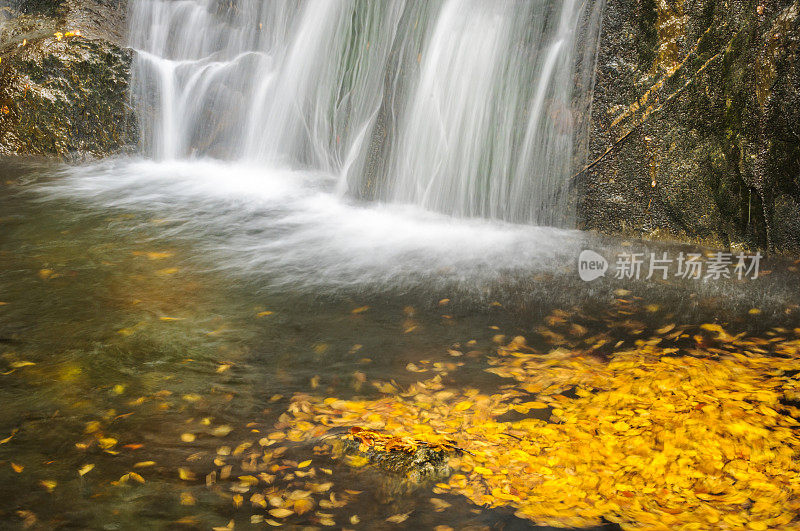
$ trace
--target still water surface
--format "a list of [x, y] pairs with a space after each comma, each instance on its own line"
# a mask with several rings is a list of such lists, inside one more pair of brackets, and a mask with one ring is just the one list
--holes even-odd
[[[615, 300], [614, 290], [625, 289], [654, 308], [647, 324], [720, 322], [733, 331], [765, 332], [777, 326], [798, 327], [798, 265], [778, 258], [763, 262], [764, 275], [753, 281], [676, 281], [626, 282], [604, 278], [587, 285], [578, 278], [575, 265], [581, 248], [595, 249], [608, 255], [629, 248], [675, 253], [687, 247], [629, 242], [570, 231], [455, 219], [405, 207], [353, 204], [336, 196], [330, 176], [292, 171], [273, 171], [208, 162], [167, 163], [121, 160], [75, 168], [45, 162], [3, 162], [0, 180], [0, 440], [0, 481], [0, 517], [10, 529], [27, 523], [47, 527], [119, 529], [226, 526], [232, 519], [238, 528], [247, 528], [258, 508], [234, 508], [229, 484], [182, 480], [177, 470], [188, 462], [211, 461], [219, 448], [257, 440], [270, 431], [294, 393], [309, 392], [345, 398], [380, 396], [372, 381], [409, 385], [420, 378], [405, 366], [425, 360], [443, 360], [454, 345], [467, 353], [447, 383], [492, 391], [502, 380], [484, 370], [498, 334], [527, 336], [535, 344], [534, 331], [553, 308], [600, 311]], [[453, 506], [440, 513], [429, 503], [430, 485], [414, 486], [369, 467], [358, 470], [327, 460], [338, 485], [361, 492], [347, 506], [331, 509], [339, 523], [367, 529], [391, 528], [387, 516], [411, 511], [408, 527], [528, 525], [502, 510], [481, 510], [458, 496], [443, 496]], [[286, 457], [300, 461], [313, 453], [307, 443], [286, 443]], [[316, 524], [312, 514], [293, 520], [299, 526]], [[119, 479], [136, 470], [145, 483]]]

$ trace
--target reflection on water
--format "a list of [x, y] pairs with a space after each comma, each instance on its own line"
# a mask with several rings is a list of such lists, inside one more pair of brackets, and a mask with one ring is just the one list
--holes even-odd
[[[41, 165], [5, 166], [0, 181], [0, 513], [8, 522], [110, 529], [165, 527], [177, 521], [201, 528], [247, 524], [264, 510], [246, 501], [242, 510], [234, 508], [232, 482], [185, 481], [177, 470], [190, 462], [217, 459], [241, 462], [241, 456], [217, 456], [218, 448], [265, 437], [297, 392], [367, 398], [381, 395], [372, 382], [395, 382], [400, 388], [419, 379], [407, 365], [446, 358], [455, 343], [466, 353], [447, 382], [491, 390], [498, 379], [484, 371], [496, 334], [531, 336], [552, 308], [580, 307], [585, 313], [608, 305], [623, 286], [659, 309], [650, 314], [654, 324], [680, 319], [684, 323], [722, 322], [731, 330], [763, 331], [775, 326], [797, 326], [798, 272], [792, 262], [769, 260], [759, 281], [706, 283], [597, 281], [589, 285], [578, 280], [574, 265], [581, 248], [616, 249], [624, 243], [582, 233], [448, 218], [395, 206], [350, 204], [331, 193], [332, 181], [324, 175], [204, 163], [161, 165], [143, 162], [118, 161], [76, 169]], [[443, 514], [430, 505], [427, 487], [405, 491], [377, 471], [355, 471], [337, 462], [329, 462], [339, 488], [364, 491], [345, 506], [328, 510], [343, 524], [355, 513], [365, 528], [380, 527], [390, 515], [413, 511], [405, 525], [420, 527], [448, 524], [490, 525], [515, 519], [508, 511], [479, 511], [456, 495], [446, 499], [453, 507]], [[302, 460], [312, 448], [301, 442], [284, 444], [287, 459]], [[297, 523], [320, 523], [313, 512]]]

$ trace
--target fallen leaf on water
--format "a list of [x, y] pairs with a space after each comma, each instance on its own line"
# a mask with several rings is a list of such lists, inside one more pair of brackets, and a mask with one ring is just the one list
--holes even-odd
[[365, 466], [368, 462], [367, 458], [363, 456], [348, 456], [348, 464], [353, 467], [361, 467]]
[[107, 449], [112, 447], [116, 445], [118, 443], [117, 439], [109, 437], [103, 437], [105, 438], [100, 438], [98, 441], [99, 446], [103, 449]]
[[222, 425], [214, 428], [211, 432], [213, 436], [220, 437], [224, 437], [228, 435], [233, 429], [233, 428], [227, 425]]
[[441, 499], [437, 498], [430, 498], [430, 502], [434, 505], [435, 512], [441, 512], [452, 506], [451, 504]]
[[284, 508], [276, 508], [269, 510], [269, 514], [277, 518], [285, 518], [295, 513], [294, 511]]
[[4, 444], [9, 442], [14, 436], [17, 432], [18, 431], [17, 429], [13, 429], [10, 435], [7, 437], [1, 440], [0, 439], [0, 444]]
[[49, 492], [51, 492], [55, 489], [57, 485], [57, 481], [53, 480], [42, 480], [38, 483], [42, 486]]
[[83, 476], [92, 470], [96, 466], [93, 464], [87, 464], [83, 466], [78, 470], [78, 472], [79, 476]]
[[275, 312], [272, 311], [262, 311], [258, 313], [257, 312], [256, 317], [260, 317], [259, 318], [271, 315]]
[[234, 520], [230, 520], [226, 526], [211, 527], [213, 531], [229, 531], [235, 528], [235, 524]]
[[455, 412], [459, 412], [464, 411], [471, 408], [473, 405], [473, 403], [469, 401], [464, 401], [457, 403], [453, 409]]
[[314, 508], [314, 504], [311, 500], [307, 499], [299, 499], [294, 502], [293, 508], [296, 513], [300, 515], [304, 514], [308, 512]]
[[304, 468], [310, 465], [312, 461], [313, 460], [307, 460], [300, 462], [297, 466], [297, 468]]
[[675, 328], [675, 324], [668, 324], [663, 327], [656, 330], [656, 334], [661, 335], [667, 334]]
[[12, 469], [17, 473], [21, 473], [24, 469], [24, 466], [20, 465], [17, 464], [12, 462], [11, 465]]
[[194, 434], [190, 433], [182, 433], [180, 437], [183, 442], [187, 442], [187, 443], [195, 441], [196, 437]]
[[362, 306], [351, 310], [352, 315], [353, 314], [359, 314], [367, 311], [371, 307], [367, 306]]
[[133, 465], [134, 468], [143, 468], [153, 466], [157, 463], [154, 461], [141, 461], [143, 462], [138, 462]]
[[169, 268], [166, 268], [156, 271], [156, 275], [161, 276], [173, 275], [179, 271], [177, 267], [173, 267]]
[[195, 474], [189, 470], [185, 468], [179, 468], [178, 471], [179, 476], [181, 480], [188, 481], [194, 481], [196, 478]]
[[407, 513], [396, 514], [385, 519], [389, 522], [392, 523], [401, 523], [407, 520], [410, 514], [410, 513], [411, 512]]

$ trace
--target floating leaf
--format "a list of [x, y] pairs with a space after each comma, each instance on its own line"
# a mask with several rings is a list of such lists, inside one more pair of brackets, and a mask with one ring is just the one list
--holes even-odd
[[389, 522], [392, 523], [401, 523], [405, 522], [408, 518], [410, 514], [411, 513], [404, 513], [400, 514], [396, 514], [385, 519]]
[[230, 426], [226, 425], [222, 425], [212, 429], [211, 434], [217, 437], [225, 437], [234, 429]]
[[276, 508], [269, 510], [269, 514], [277, 518], [285, 518], [294, 514], [294, 511], [284, 508]]
[[104, 437], [106, 438], [99, 438], [98, 443], [101, 448], [106, 449], [110, 448], [114, 446], [118, 443], [117, 439], [109, 437]]
[[453, 409], [455, 412], [459, 412], [464, 411], [471, 408], [473, 405], [473, 403], [469, 401], [464, 401], [457, 403]]

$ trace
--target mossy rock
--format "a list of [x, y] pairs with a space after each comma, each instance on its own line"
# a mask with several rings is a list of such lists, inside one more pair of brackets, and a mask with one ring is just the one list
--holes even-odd
[[371, 447], [364, 450], [362, 445], [351, 437], [347, 435], [337, 439], [338, 448], [333, 448], [340, 454], [359, 456], [365, 458], [367, 462], [389, 473], [399, 475], [410, 480], [415, 483], [420, 483], [432, 481], [440, 481], [448, 477], [452, 471], [448, 464], [448, 457], [454, 452], [449, 452], [422, 444], [417, 446], [413, 452], [395, 450], [389, 451], [377, 450]]
[[[3, 25], [0, 46], [0, 155], [55, 155], [65, 159], [80, 159], [114, 154], [137, 142], [136, 122], [129, 101], [129, 85], [132, 51], [117, 44], [114, 32], [104, 39], [102, 30], [91, 24], [85, 32], [75, 20], [87, 20], [66, 10], [62, 2], [41, 2], [41, 10], [26, 4], [27, 12], [10, 12], [13, 17]], [[68, 32], [80, 33], [70, 37]]]

